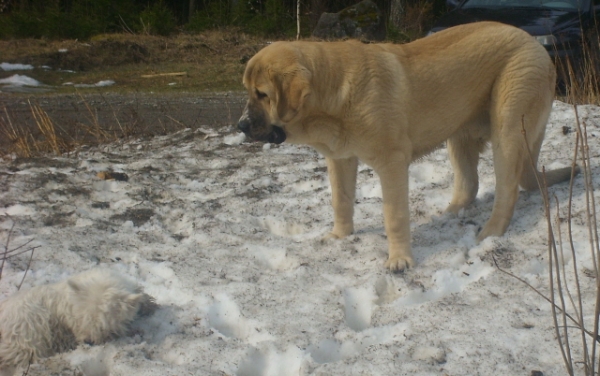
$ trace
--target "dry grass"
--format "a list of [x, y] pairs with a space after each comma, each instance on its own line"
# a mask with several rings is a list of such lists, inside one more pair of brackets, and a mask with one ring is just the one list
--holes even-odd
[[416, 35], [420, 36], [424, 35], [425, 31], [430, 27], [434, 20], [433, 5], [430, 1], [421, 0], [415, 3], [411, 2], [405, 5], [405, 12], [403, 18], [403, 24], [407, 33], [416, 33]]
[[592, 36], [588, 36], [588, 41], [584, 36], [582, 42], [583, 46], [582, 58], [576, 61], [566, 60], [562, 60], [556, 61], [556, 67], [558, 75], [566, 82], [566, 92], [561, 94], [560, 99], [571, 104], [600, 104], [600, 40], [598, 35]]
[[[75, 89], [74, 84], [92, 84], [109, 79], [115, 81], [116, 85], [106, 90], [113, 91], [152, 91], [156, 92], [191, 91], [217, 91], [242, 90], [241, 78], [246, 60], [266, 44], [266, 40], [242, 33], [234, 29], [219, 31], [211, 31], [196, 35], [181, 34], [171, 37], [125, 34], [109, 34], [96, 36], [89, 41], [66, 40], [62, 41], [32, 40], [34, 39], [0, 41], [0, 51], [2, 51], [2, 62], [10, 62], [34, 65], [34, 69], [26, 74], [47, 85], [51, 85], [55, 91], [69, 93], [78, 90], [84, 92], [97, 89]], [[187, 72], [184, 77], [157, 77], [150, 79], [141, 77], [145, 75], [171, 72]], [[10, 76], [16, 72], [4, 72], [0, 70], [0, 79]]]
[[419, 38], [422, 38], [432, 25], [435, 19], [433, 9], [433, 2], [424, 0], [410, 2], [402, 1], [402, 10], [396, 25], [390, 24], [388, 28], [388, 39], [396, 43], [404, 43], [412, 41]]
[[30, 253], [29, 260], [24, 274], [20, 284], [19, 283], [18, 289], [20, 289], [26, 276], [31, 264], [35, 249], [39, 248], [39, 246], [33, 246], [29, 245], [33, 242], [33, 239], [26, 242], [20, 245], [16, 246], [12, 245], [12, 239], [14, 234], [16, 222], [9, 216], [5, 215], [4, 217], [12, 222], [10, 229], [6, 233], [6, 238], [4, 241], [4, 245], [3, 250], [0, 250], [0, 279], [2, 278], [2, 274], [5, 264], [5, 262], [9, 259], [25, 253]]
[[36, 124], [42, 135], [42, 143], [37, 143], [33, 145], [39, 147], [37, 151], [42, 152], [49, 150], [53, 153], [58, 156], [72, 148], [72, 142], [65, 137], [59, 136], [56, 126], [45, 111], [37, 104], [32, 104], [29, 100], [29, 105], [33, 115]]
[[68, 132], [64, 131], [60, 132], [57, 126], [43, 109], [37, 104], [29, 102], [29, 106], [37, 128], [38, 134], [35, 134], [32, 129], [15, 125], [12, 120], [7, 108], [3, 109], [4, 114], [0, 114], [0, 136], [5, 137], [9, 142], [10, 147], [6, 150], [1, 151], [4, 154], [11, 154], [23, 158], [29, 158], [40, 155], [54, 154], [58, 156], [73, 150], [78, 144]]
[[33, 156], [34, 152], [34, 147], [35, 141], [31, 133], [22, 127], [15, 126], [12, 121], [8, 111], [6, 107], [4, 107], [4, 112], [5, 116], [0, 115], [0, 135], [7, 140], [11, 146], [5, 153], [14, 154], [20, 157], [29, 158]]

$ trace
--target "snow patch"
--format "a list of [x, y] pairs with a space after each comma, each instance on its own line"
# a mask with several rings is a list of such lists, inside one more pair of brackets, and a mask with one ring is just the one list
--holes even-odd
[[13, 87], [21, 87], [25, 86], [32, 87], [37, 87], [42, 85], [40, 82], [30, 77], [23, 75], [16, 74], [14, 75], [0, 80], [0, 85], [5, 85]]
[[239, 132], [239, 133], [232, 134], [224, 136], [223, 141], [224, 144], [229, 145], [239, 145], [245, 141], [247, 136], [243, 133]]
[[0, 63], [0, 69], [4, 70], [4, 71], [25, 70], [32, 70], [34, 67], [32, 65], [26, 64], [21, 64], [15, 63], [15, 64], [3, 62], [4, 63]]

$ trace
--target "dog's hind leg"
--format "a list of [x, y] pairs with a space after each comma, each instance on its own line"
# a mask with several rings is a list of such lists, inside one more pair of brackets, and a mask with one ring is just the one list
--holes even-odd
[[[531, 160], [535, 164], [544, 135], [545, 127], [551, 104], [551, 98], [545, 99], [537, 96], [535, 92], [525, 94], [519, 93], [515, 94], [507, 89], [504, 94], [495, 99], [496, 107], [492, 109], [490, 116], [491, 126], [491, 141], [496, 182], [494, 203], [491, 216], [477, 237], [478, 242], [489, 236], [500, 236], [504, 234], [512, 218], [519, 193], [519, 185], [523, 180], [523, 174], [528, 172], [527, 166], [531, 166]], [[505, 83], [506, 86], [510, 87], [510, 83]]]
[[353, 231], [353, 209], [355, 197], [356, 184], [358, 164], [358, 160], [355, 156], [351, 158], [341, 159], [326, 158], [328, 173], [332, 190], [332, 204], [334, 211], [334, 226], [332, 230], [325, 238], [339, 239], [350, 235]]
[[496, 185], [494, 203], [491, 216], [477, 237], [478, 242], [490, 236], [500, 236], [504, 234], [512, 218], [518, 195], [519, 182], [516, 178], [521, 175], [522, 167], [522, 156], [518, 154], [512, 155], [508, 153], [497, 143], [492, 142], [494, 166], [496, 178]]
[[475, 198], [479, 187], [477, 169], [479, 155], [485, 147], [485, 141], [480, 138], [474, 138], [464, 134], [460, 134], [449, 139], [447, 143], [449, 156], [454, 172], [454, 184], [452, 201], [445, 211], [457, 214], [460, 209], [467, 207]]

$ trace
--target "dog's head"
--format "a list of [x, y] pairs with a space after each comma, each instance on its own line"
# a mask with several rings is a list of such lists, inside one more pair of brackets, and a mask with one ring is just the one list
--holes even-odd
[[243, 83], [247, 90], [249, 98], [243, 113], [238, 123], [238, 129], [245, 133], [251, 139], [279, 144], [286, 140], [288, 136], [287, 126], [291, 123], [299, 121], [301, 117], [301, 111], [307, 97], [310, 93], [311, 72], [300, 63], [300, 56], [295, 47], [290, 42], [279, 42], [271, 45], [258, 52], [248, 63], [243, 78]]

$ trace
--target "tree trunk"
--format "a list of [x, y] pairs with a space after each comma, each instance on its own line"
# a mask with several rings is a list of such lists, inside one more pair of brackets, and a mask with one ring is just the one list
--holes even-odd
[[402, 0], [391, 0], [391, 4], [389, 22], [390, 25], [397, 29], [401, 29], [402, 18], [404, 11], [403, 7]]
[[300, 36], [300, 0], [296, 0], [297, 6], [296, 12], [297, 24], [297, 31], [296, 40], [299, 40]]
[[193, 16], [196, 10], [196, 0], [189, 0], [189, 7], [188, 22], [191, 22]]

